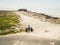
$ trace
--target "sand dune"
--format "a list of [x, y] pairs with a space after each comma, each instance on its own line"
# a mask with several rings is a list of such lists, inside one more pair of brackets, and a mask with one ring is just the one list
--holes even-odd
[[[50, 38], [59, 38], [60, 37], [59, 33], [60, 35], [60, 25], [54, 24], [48, 22], [44, 22], [39, 19], [32, 17], [34, 16], [29, 16], [29, 14], [24, 12], [16, 12], [16, 14], [20, 15], [22, 20], [23, 20], [22, 23], [26, 25], [27, 27], [27, 25], [31, 25], [33, 27], [34, 31], [32, 34], [37, 35], [41, 37]], [[32, 15], [32, 14], [31, 13], [31, 15]]]
[[[18, 15], [21, 16], [22, 21], [21, 22], [25, 27], [29, 24], [30, 25], [33, 27], [34, 31], [29, 33], [30, 32], [24, 32], [15, 34], [11, 34], [3, 36], [0, 36], [0, 45], [60, 45], [60, 37], [59, 39], [60, 35], [60, 25], [54, 24], [52, 24], [48, 22], [44, 22], [39, 19], [35, 18], [32, 16], [27, 16], [28, 14], [24, 12], [14, 12]], [[24, 14], [23, 15], [23, 13], [24, 13]]]

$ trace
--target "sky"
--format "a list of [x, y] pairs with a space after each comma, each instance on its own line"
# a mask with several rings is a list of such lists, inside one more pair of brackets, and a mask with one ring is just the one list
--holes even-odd
[[[3, 10], [1, 9], [6, 10], [4, 9], [11, 10], [17, 10], [21, 8], [25, 8], [32, 11], [40, 12], [45, 12], [46, 13], [47, 12], [51, 13], [50, 12], [52, 11], [49, 12], [49, 10], [50, 10], [55, 11], [60, 13], [60, 0], [0, 0], [0, 10]], [[48, 10], [46, 9], [50, 9]], [[55, 10], [52, 10], [53, 9]], [[40, 10], [41, 10], [42, 11], [40, 11]], [[46, 10], [48, 11], [45, 11]]]

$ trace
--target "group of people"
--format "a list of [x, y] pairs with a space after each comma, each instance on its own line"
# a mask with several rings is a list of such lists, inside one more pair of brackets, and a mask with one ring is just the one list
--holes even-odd
[[26, 26], [26, 30], [25, 28], [26, 32], [33, 32], [33, 29], [29, 24], [27, 28]]

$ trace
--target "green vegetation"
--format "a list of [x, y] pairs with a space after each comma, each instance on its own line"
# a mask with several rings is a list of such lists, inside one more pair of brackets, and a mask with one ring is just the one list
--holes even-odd
[[15, 30], [16, 30], [15, 27], [17, 27], [20, 21], [19, 20], [19, 15], [18, 17], [15, 13], [8, 11], [0, 11], [0, 35], [5, 35], [11, 33], [16, 33]]

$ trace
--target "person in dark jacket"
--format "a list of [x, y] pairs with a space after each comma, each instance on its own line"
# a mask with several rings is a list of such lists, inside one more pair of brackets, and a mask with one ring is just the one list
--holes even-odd
[[27, 28], [26, 27], [26, 32], [30, 32], [29, 31], [33, 32], [33, 29], [29, 24]]

